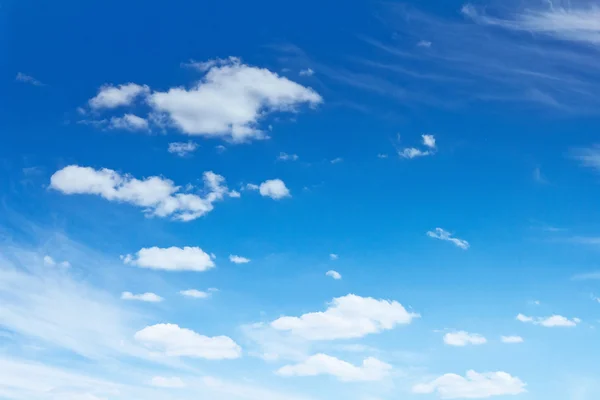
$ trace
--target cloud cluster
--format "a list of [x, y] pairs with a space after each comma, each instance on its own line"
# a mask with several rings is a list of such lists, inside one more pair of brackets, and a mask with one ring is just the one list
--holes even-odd
[[421, 135], [422, 139], [422, 143], [425, 148], [424, 150], [419, 149], [414, 147], [409, 147], [398, 151], [399, 157], [410, 159], [420, 157], [427, 156], [435, 154], [436, 146], [436, 140], [434, 135], [424, 134]]
[[237, 142], [263, 138], [266, 134], [258, 128], [258, 121], [268, 113], [280, 111], [293, 111], [302, 104], [314, 106], [322, 102], [322, 98], [314, 91], [266, 69], [254, 67], [244, 64], [239, 59], [231, 58], [201, 64], [198, 69], [205, 73], [202, 79], [190, 88], [172, 88], [164, 92], [156, 91], [148, 96], [148, 102], [154, 111], [163, 115], [182, 132], [191, 135], [202, 135], [212, 137], [224, 137]]
[[129, 254], [121, 257], [124, 263], [150, 269], [172, 271], [195, 271], [200, 272], [205, 271], [215, 266], [214, 262], [211, 256], [198, 247], [185, 247], [181, 248], [177, 247], [161, 248], [155, 246], [150, 248], [143, 248], [133, 255]]
[[287, 197], [291, 197], [291, 194], [289, 190], [281, 179], [271, 179], [263, 182], [259, 185], [253, 184], [249, 184], [245, 187], [250, 190], [258, 190], [262, 197], [269, 197], [275, 200], [279, 200]]
[[239, 197], [239, 193], [228, 190], [223, 177], [211, 171], [203, 173], [204, 187], [204, 196], [182, 192], [181, 187], [175, 185], [173, 181], [162, 177], [154, 176], [140, 180], [129, 175], [122, 175], [113, 170], [104, 168], [98, 170], [93, 168], [70, 165], [54, 173], [51, 178], [50, 187], [67, 195], [82, 194], [98, 195], [109, 201], [123, 202], [143, 207], [146, 215], [160, 217], [170, 217], [176, 220], [185, 221], [190, 221], [198, 218], [213, 210], [213, 203], [222, 200], [226, 197]]
[[515, 395], [524, 393], [526, 384], [519, 379], [505, 372], [493, 372], [481, 373], [471, 370], [467, 372], [465, 377], [455, 374], [445, 374], [428, 383], [420, 384], [413, 386], [412, 391], [417, 394], [428, 394], [437, 392], [442, 399], [453, 399], [457, 398], [474, 399], [485, 398], [493, 396], [500, 396]]
[[331, 375], [336, 377], [342, 381], [378, 381], [383, 379], [388, 376], [392, 366], [372, 357], [367, 358], [363, 361], [361, 366], [356, 366], [350, 363], [325, 354], [319, 353], [308, 358], [302, 362], [297, 364], [284, 366], [277, 370], [277, 374], [283, 376], [304, 376]]
[[453, 346], [463, 347], [470, 344], [473, 345], [481, 345], [487, 343], [487, 339], [483, 336], [479, 334], [475, 334], [469, 333], [465, 331], [454, 332], [446, 333], [443, 338], [445, 344]]
[[154, 293], [148, 292], [141, 294], [134, 294], [130, 292], [123, 292], [121, 296], [121, 299], [126, 300], [133, 300], [145, 302], [151, 302], [155, 303], [158, 302], [162, 302], [164, 299], [156, 294]]
[[535, 325], [539, 325], [545, 327], [574, 327], [582, 321], [578, 318], [569, 319], [563, 316], [559, 315], [554, 315], [547, 317], [534, 317], [526, 316], [522, 314], [518, 314], [516, 318], [518, 321], [526, 323], [531, 323]]
[[352, 294], [341, 297], [335, 298], [324, 312], [315, 312], [304, 314], [299, 317], [285, 316], [271, 322], [271, 328], [282, 331], [287, 331], [296, 336], [309, 340], [328, 340], [352, 338], [357, 338], [395, 328], [397, 325], [410, 324], [413, 319], [421, 317], [417, 314], [407, 311], [401, 304], [395, 301], [379, 300], [369, 297], [362, 297]]
[[189, 329], [182, 328], [175, 324], [155, 324], [157, 325], [148, 326], [135, 333], [134, 338], [139, 342], [152, 349], [164, 352], [167, 356], [204, 358], [213, 360], [222, 359], [234, 359], [241, 356], [241, 347], [230, 338], [225, 336], [208, 337], [197, 333]]

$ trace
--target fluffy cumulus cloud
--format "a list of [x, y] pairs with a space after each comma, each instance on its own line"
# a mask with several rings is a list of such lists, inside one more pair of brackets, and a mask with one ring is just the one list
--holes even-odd
[[334, 270], [330, 270], [326, 272], [326, 276], [328, 276], [336, 280], [340, 280], [342, 277], [342, 275], [338, 272]]
[[265, 181], [259, 185], [253, 184], [247, 184], [245, 189], [258, 191], [264, 197], [269, 197], [275, 200], [279, 200], [287, 197], [291, 197], [291, 194], [289, 190], [281, 179], [272, 179]]
[[186, 386], [182, 379], [178, 377], [168, 377], [156, 376], [152, 378], [150, 384], [153, 386], [163, 388], [182, 388]]
[[180, 157], [184, 157], [195, 151], [198, 147], [197, 143], [190, 141], [186, 142], [177, 142], [169, 143], [168, 148], [169, 153], [175, 154]]
[[277, 374], [283, 376], [303, 376], [332, 375], [342, 381], [378, 381], [384, 379], [389, 373], [392, 368], [390, 365], [372, 357], [367, 358], [363, 361], [361, 366], [357, 366], [350, 363], [328, 355], [320, 353], [312, 356], [302, 362], [297, 364], [284, 366], [277, 371]]
[[155, 246], [150, 248], [143, 248], [133, 255], [129, 254], [121, 257], [124, 263], [144, 268], [159, 270], [176, 271], [205, 271], [215, 266], [214, 262], [211, 256], [198, 247], [185, 247], [181, 248], [177, 247], [161, 248]]
[[241, 350], [240, 346], [227, 336], [208, 337], [195, 332], [189, 329], [182, 328], [175, 324], [156, 324], [145, 328], [135, 333], [135, 339], [149, 348], [163, 352], [168, 356], [204, 358], [213, 360], [222, 359], [234, 359], [241, 356]]
[[479, 334], [475, 334], [464, 331], [459, 331], [457, 332], [450, 332], [445, 334], [443, 338], [445, 344], [453, 346], [463, 347], [467, 345], [481, 345], [486, 343], [487, 341], [485, 337]]
[[97, 95], [89, 100], [88, 103], [91, 108], [95, 110], [104, 109], [111, 109], [123, 106], [127, 106], [132, 104], [136, 98], [142, 95], [148, 94], [150, 89], [146, 85], [142, 86], [134, 83], [119, 85], [120, 86], [105, 85], [100, 88]]
[[160, 217], [170, 217], [176, 220], [185, 221], [190, 221], [200, 217], [213, 210], [213, 203], [222, 200], [226, 197], [239, 197], [239, 192], [229, 191], [225, 185], [225, 178], [211, 171], [203, 173], [204, 189], [203, 196], [183, 192], [181, 187], [175, 185], [173, 181], [162, 177], [152, 176], [141, 180], [126, 174], [122, 175], [111, 169], [97, 169], [75, 165], [70, 165], [54, 173], [51, 178], [50, 187], [67, 195], [82, 194], [98, 195], [109, 201], [123, 202], [143, 207], [146, 215]]
[[524, 339], [520, 336], [501, 336], [501, 341], [504, 343], [511, 344], [515, 344], [524, 342]]
[[526, 323], [531, 323], [535, 325], [539, 325], [545, 327], [574, 327], [582, 321], [578, 318], [570, 319], [566, 317], [559, 315], [554, 315], [547, 317], [534, 317], [526, 316], [522, 314], [518, 314], [516, 318], [518, 321]]
[[243, 141], [265, 137], [264, 132], [258, 126], [261, 118], [271, 112], [294, 111], [302, 104], [314, 106], [322, 102], [321, 96], [314, 91], [266, 69], [246, 65], [236, 58], [230, 58], [226, 60], [215, 60], [190, 65], [205, 73], [201, 80], [188, 89], [180, 87], [172, 88], [165, 92], [154, 92], [148, 96], [148, 101], [155, 113], [163, 115], [176, 127], [184, 133], [191, 135], [201, 135], [213, 137], [222, 137], [235, 141]]
[[409, 147], [398, 150], [399, 157], [410, 159], [421, 157], [428, 156], [435, 154], [436, 148], [436, 140], [434, 135], [426, 134], [421, 135], [422, 139], [422, 143], [425, 148], [424, 150], [413, 147]]
[[352, 338], [357, 338], [395, 328], [397, 325], [410, 324], [414, 318], [418, 318], [419, 314], [408, 312], [398, 301], [379, 300], [369, 297], [364, 297], [351, 294], [342, 297], [334, 298], [325, 311], [304, 314], [299, 317], [285, 316], [271, 322], [271, 328], [282, 331], [287, 331], [296, 336], [309, 340], [328, 340]]
[[230, 262], [237, 264], [242, 264], [249, 263], [251, 260], [248, 258], [236, 255], [230, 255], [229, 258]]
[[451, 233], [448, 232], [443, 229], [438, 227], [433, 231], [428, 231], [426, 236], [433, 238], [451, 242], [456, 246], [460, 248], [465, 250], [469, 248], [469, 243], [465, 240], [453, 237]]
[[126, 114], [122, 117], [112, 117], [109, 123], [109, 127], [113, 129], [118, 129], [132, 131], [143, 131], [148, 130], [149, 124], [147, 120], [141, 117], [137, 116], [133, 114]]
[[413, 393], [422, 394], [430, 394], [436, 392], [443, 399], [453, 399], [457, 398], [466, 399], [473, 399], [486, 398], [494, 396], [500, 396], [515, 395], [524, 393], [526, 384], [519, 379], [505, 372], [493, 372], [481, 373], [471, 370], [467, 372], [465, 377], [455, 374], [446, 374], [428, 383], [415, 385], [412, 389]]
[[141, 294], [134, 294], [130, 292], [123, 292], [121, 296], [121, 299], [126, 300], [133, 300], [145, 302], [162, 302], [164, 299], [156, 294], [154, 293], [149, 292]]

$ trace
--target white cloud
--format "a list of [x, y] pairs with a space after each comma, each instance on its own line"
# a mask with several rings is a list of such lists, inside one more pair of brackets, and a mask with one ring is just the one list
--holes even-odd
[[399, 156], [403, 158], [413, 159], [414, 158], [419, 157], [428, 156], [432, 154], [430, 151], [423, 151], [416, 148], [406, 148], [401, 151], [398, 152]]
[[279, 179], [271, 179], [273, 180], [268, 180], [260, 184], [258, 188], [260, 194], [264, 197], [269, 197], [275, 200], [277, 200], [291, 196], [290, 192], [283, 181]]
[[339, 255], [334, 253], [330, 253], [332, 254], [329, 254], [329, 258], [332, 260], [334, 260], [334, 261], [339, 259]]
[[154, 92], [149, 97], [149, 103], [156, 113], [164, 114], [178, 128], [184, 133], [191, 135], [202, 135], [214, 137], [224, 137], [234, 141], [265, 138], [265, 134], [258, 128], [259, 120], [268, 113], [286, 111], [293, 111], [301, 104], [316, 105], [322, 102], [322, 98], [314, 91], [266, 69], [249, 66], [234, 57], [226, 60], [213, 60], [206, 63], [196, 63], [197, 68], [205, 73], [204, 77], [190, 89], [179, 87], [170, 89], [166, 92]]
[[284, 152], [280, 152], [279, 157], [278, 155], [277, 160], [284, 161], [297, 161], [299, 158], [299, 156], [295, 154], [288, 154]]
[[469, 243], [465, 240], [457, 238], [451, 237], [453, 235], [443, 229], [438, 227], [439, 228], [435, 228], [435, 231], [428, 231], [427, 234], [429, 237], [442, 240], [449, 241], [458, 247], [465, 250], [469, 248]]
[[414, 318], [420, 318], [419, 314], [409, 312], [399, 303], [395, 301], [382, 300], [350, 294], [345, 296], [336, 298], [330, 303], [326, 311], [308, 313], [298, 317], [285, 316], [271, 322], [271, 327], [277, 330], [290, 332], [294, 335], [309, 340], [330, 340], [348, 338], [358, 338], [370, 334], [392, 329], [401, 324], [410, 324]]
[[122, 106], [127, 106], [133, 103], [133, 102], [138, 96], [148, 94], [149, 90], [148, 86], [141, 86], [134, 83], [128, 83], [117, 87], [112, 85], [105, 85], [100, 88], [96, 96], [89, 100], [88, 104], [93, 109], [110, 109]]
[[467, 4], [462, 9], [462, 13], [477, 22], [486, 25], [498, 26], [509, 30], [522, 31], [546, 35], [557, 39], [600, 46], [600, 10], [594, 2], [588, 2], [587, 7], [583, 1], [583, 5], [576, 3], [572, 6], [566, 7], [555, 6], [551, 2], [546, 9], [525, 8], [525, 11], [516, 13], [514, 19], [504, 19], [487, 16], [478, 12], [474, 6]]
[[230, 255], [229, 258], [230, 262], [237, 264], [240, 264], [249, 263], [251, 260], [245, 257], [240, 256], [236, 255]]
[[178, 377], [168, 377], [156, 376], [152, 378], [150, 384], [153, 386], [163, 388], [182, 388], [186, 386], [182, 379]]
[[326, 272], [326, 276], [328, 276], [336, 280], [340, 280], [342, 277], [342, 275], [338, 272], [334, 270], [330, 270]]
[[36, 86], [45, 86], [43, 83], [31, 76], [23, 73], [22, 72], [18, 72], [15, 79], [20, 82], [27, 83]]
[[559, 315], [554, 315], [547, 317], [532, 317], [526, 316], [522, 314], [518, 314], [516, 318], [518, 321], [526, 323], [531, 323], [535, 325], [539, 325], [545, 327], [574, 327], [582, 321], [578, 318], [569, 319], [563, 316]]
[[75, 165], [70, 165], [54, 173], [51, 178], [50, 187], [67, 195], [80, 194], [90, 194], [100, 196], [110, 201], [124, 202], [143, 207], [145, 214], [160, 217], [171, 217], [176, 220], [185, 221], [191, 221], [204, 215], [214, 208], [213, 203], [222, 200], [225, 196], [236, 197], [231, 195], [224, 183], [226, 179], [210, 171], [203, 173], [205, 192], [204, 198], [196, 194], [182, 193], [180, 186], [175, 186], [172, 180], [156, 176], [150, 177], [140, 180], [126, 174], [122, 175], [113, 170], [107, 169], [98, 170], [88, 167], [82, 167]]
[[146, 292], [148, 293], [138, 294], [134, 294], [130, 292], [123, 292], [121, 296], [121, 299], [126, 300], [134, 300], [146, 302], [162, 302], [164, 299], [154, 293]]
[[474, 345], [481, 345], [487, 342], [486, 338], [479, 334], [475, 334], [469, 333], [465, 331], [454, 332], [446, 333], [443, 338], [444, 342], [448, 345], [461, 347], [465, 346], [469, 344]]
[[526, 392], [525, 388], [526, 384], [519, 379], [505, 372], [496, 372], [478, 373], [475, 371], [471, 370], [466, 372], [466, 378], [456, 374], [445, 374], [428, 383], [415, 385], [412, 389], [412, 393], [423, 394], [429, 394], [437, 392], [440, 398], [445, 399], [453, 399], [458, 398], [475, 399], [496, 396], [516, 395]]
[[196, 298], [200, 298], [202, 299], [207, 298], [211, 295], [210, 294], [209, 292], [201, 291], [194, 289], [190, 289], [186, 290], [183, 290], [179, 292], [182, 295], [187, 297]]
[[434, 136], [435, 135], [423, 134], [422, 137], [423, 141], [423, 145], [429, 148], [434, 149], [436, 148], [436, 140]]
[[301, 76], [310, 76], [314, 75], [314, 71], [310, 68], [308, 68], [300, 71], [299, 74]]
[[380, 153], [376, 156], [381, 159], [386, 159], [388, 158], [388, 154], [382, 153]]
[[378, 381], [383, 379], [388, 376], [392, 366], [372, 357], [366, 358], [363, 362], [361, 366], [356, 366], [350, 363], [325, 354], [320, 353], [310, 357], [303, 362], [293, 365], [288, 365], [284, 366], [277, 371], [277, 374], [283, 376], [306, 376], [331, 375], [336, 377], [342, 381]]
[[343, 162], [343, 158], [339, 157], [333, 159], [329, 162], [332, 164], [337, 164]]
[[126, 114], [122, 117], [111, 117], [109, 127], [113, 129], [120, 129], [132, 131], [137, 131], [148, 130], [149, 124], [147, 120], [141, 117], [137, 116], [133, 114]]
[[420, 40], [417, 44], [418, 47], [430, 48], [433, 42], [425, 40]]
[[174, 154], [178, 155], [179, 157], [183, 157], [195, 151], [198, 147], [197, 143], [191, 141], [187, 142], [175, 142], [169, 143], [168, 148], [168, 152]]
[[512, 344], [520, 343], [524, 342], [524, 339], [520, 336], [501, 336], [501, 340], [503, 343]]
[[215, 266], [214, 262], [210, 256], [199, 247], [185, 247], [181, 248], [177, 247], [161, 248], [155, 246], [150, 248], [142, 248], [134, 255], [129, 254], [122, 257], [124, 263], [134, 265], [143, 268], [172, 271], [205, 271]]
[[241, 357], [241, 348], [230, 338], [226, 336], [222, 336], [208, 337], [197, 333], [189, 329], [181, 328], [175, 324], [156, 324], [145, 328], [135, 333], [135, 339], [150, 348], [164, 352], [167, 356], [175, 356], [194, 357], [214, 360], [221, 359], [234, 359]]
[[571, 157], [579, 161], [583, 166], [593, 168], [600, 171], [600, 145], [595, 145], [595, 146], [584, 148], [575, 148], [570, 151]]
[[66, 261], [56, 262], [51, 256], [47, 255], [43, 257], [43, 259], [44, 265], [52, 267], [59, 266], [57, 267], [69, 268], [71, 265], [69, 261]]

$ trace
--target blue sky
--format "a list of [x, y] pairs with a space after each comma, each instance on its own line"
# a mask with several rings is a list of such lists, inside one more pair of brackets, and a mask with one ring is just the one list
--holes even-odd
[[0, 3], [0, 129], [0, 400], [187, 400], [454, 399], [591, 400], [600, 397], [597, 324], [600, 305], [599, 225], [600, 153], [597, 136], [600, 77], [600, 2], [588, 0], [569, 1], [379, 2], [213, 2], [171, 1], [36, 2], [7, 0]]

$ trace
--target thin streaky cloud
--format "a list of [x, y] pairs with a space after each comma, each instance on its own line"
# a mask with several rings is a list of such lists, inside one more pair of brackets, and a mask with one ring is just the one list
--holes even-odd
[[451, 242], [456, 246], [466, 251], [470, 246], [469, 242], [465, 240], [458, 238], [454, 237], [451, 233], [446, 231], [443, 229], [438, 227], [433, 231], [428, 231], [426, 235], [432, 238]]
[[29, 75], [25, 74], [21, 72], [18, 72], [15, 78], [16, 81], [30, 84], [34, 86], [44, 86], [46, 85], [35, 78]]

